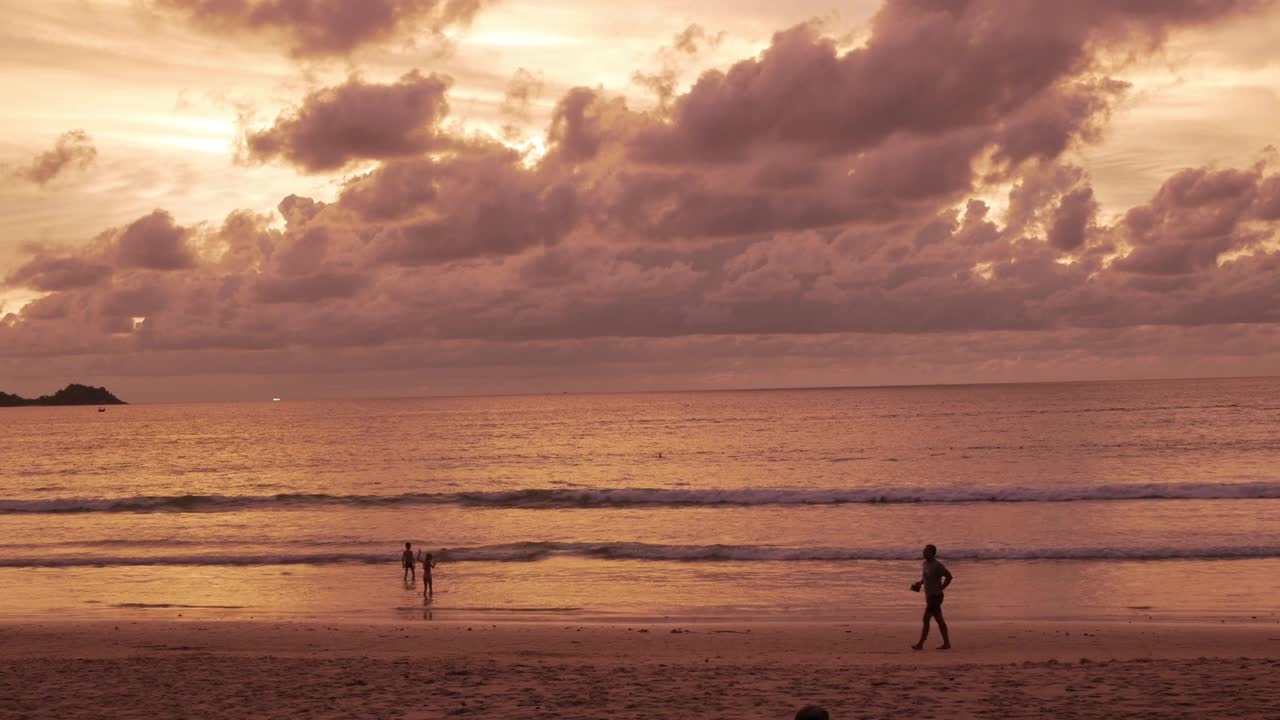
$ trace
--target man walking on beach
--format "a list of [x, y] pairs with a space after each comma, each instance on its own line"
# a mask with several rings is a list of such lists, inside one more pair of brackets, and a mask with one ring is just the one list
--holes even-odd
[[944, 591], [952, 582], [952, 575], [942, 563], [936, 560], [937, 549], [932, 543], [923, 549], [923, 566], [922, 579], [911, 586], [912, 591], [919, 592], [923, 586], [926, 600], [926, 607], [923, 617], [922, 633], [918, 642], [912, 646], [913, 650], [921, 651], [928, 636], [931, 618], [935, 618], [944, 643], [936, 649], [945, 650], [952, 648], [949, 641], [948, 629], [942, 614], [942, 605], [944, 597]]

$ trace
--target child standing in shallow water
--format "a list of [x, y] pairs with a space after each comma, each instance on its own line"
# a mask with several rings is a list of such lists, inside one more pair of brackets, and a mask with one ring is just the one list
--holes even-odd
[[949, 641], [948, 629], [942, 614], [942, 606], [945, 588], [952, 582], [952, 575], [943, 564], [936, 559], [937, 549], [933, 544], [928, 544], [923, 551], [922, 579], [910, 587], [917, 592], [923, 587], [926, 600], [922, 631], [919, 641], [912, 646], [913, 650], [922, 650], [929, 631], [930, 618], [935, 618], [944, 643], [936, 649], [945, 650], [952, 648]]
[[404, 550], [402, 554], [402, 566], [404, 570], [404, 583], [409, 583], [411, 579], [416, 583], [416, 578], [414, 568], [414, 560], [410, 542], [406, 542]]
[[430, 597], [433, 593], [432, 580], [432, 570], [437, 564], [433, 559], [433, 553], [426, 553], [424, 556], [419, 550], [419, 558], [423, 565], [424, 585], [424, 596]]

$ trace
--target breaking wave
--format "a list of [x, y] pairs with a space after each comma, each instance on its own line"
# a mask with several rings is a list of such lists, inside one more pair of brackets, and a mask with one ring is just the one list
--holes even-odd
[[[595, 543], [555, 542], [523, 542], [506, 544], [441, 549], [435, 552], [438, 561], [448, 563], [485, 562], [534, 562], [560, 556], [608, 560], [636, 560], [676, 562], [771, 562], [918, 561], [919, 548], [794, 547], [767, 545], [675, 545], [619, 542]], [[396, 553], [307, 553], [152, 555], [130, 556], [20, 557], [0, 558], [0, 567], [76, 567], [196, 565], [203, 566], [260, 566], [297, 564], [314, 565], [351, 564], [396, 565], [399, 559]], [[1280, 546], [1154, 547], [972, 548], [947, 548], [945, 560], [982, 561], [1076, 560], [1080, 561], [1280, 558]]]
[[698, 489], [648, 488], [592, 489], [544, 489], [380, 495], [335, 495], [319, 493], [288, 493], [269, 495], [194, 495], [0, 500], [0, 514], [110, 513], [115, 512], [216, 512], [327, 507], [390, 507], [408, 505], [454, 505], [472, 507], [545, 509], [661, 507], [725, 507], [924, 503], [999, 503], [1160, 500], [1280, 499], [1280, 482], [1262, 481], [1235, 483], [1152, 483], [1049, 487], [883, 487], [828, 489], [796, 488]]

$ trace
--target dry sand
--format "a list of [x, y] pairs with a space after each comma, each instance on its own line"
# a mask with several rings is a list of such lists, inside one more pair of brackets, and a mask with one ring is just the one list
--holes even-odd
[[607, 625], [436, 623], [361, 626], [256, 622], [126, 622], [0, 625], [0, 718], [433, 718], [457, 716], [500, 718], [790, 718], [801, 704], [822, 703], [836, 718], [1280, 718], [1280, 624], [1101, 623], [954, 623], [954, 651], [912, 653], [916, 624], [839, 624]]

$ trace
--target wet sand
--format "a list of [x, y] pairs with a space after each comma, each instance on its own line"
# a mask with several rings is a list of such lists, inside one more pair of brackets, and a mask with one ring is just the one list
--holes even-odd
[[912, 652], [916, 623], [834, 624], [774, 623], [586, 625], [459, 622], [389, 625], [125, 620], [120, 622], [0, 624], [0, 718], [169, 717], [435, 718], [470, 715], [501, 718], [790, 718], [801, 704], [821, 703], [837, 718], [1116, 718], [1280, 718], [1280, 623], [1039, 622], [953, 623], [953, 651]]

